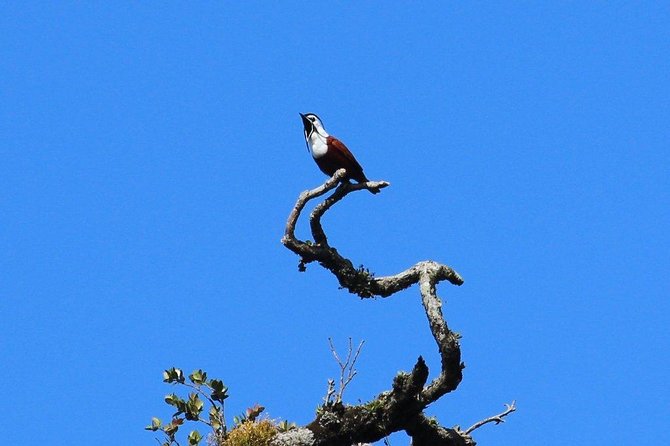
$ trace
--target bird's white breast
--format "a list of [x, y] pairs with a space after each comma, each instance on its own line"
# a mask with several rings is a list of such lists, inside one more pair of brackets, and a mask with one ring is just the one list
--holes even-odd
[[314, 131], [307, 140], [308, 146], [312, 155], [315, 159], [319, 158], [325, 155], [328, 149], [327, 146], [326, 137]]

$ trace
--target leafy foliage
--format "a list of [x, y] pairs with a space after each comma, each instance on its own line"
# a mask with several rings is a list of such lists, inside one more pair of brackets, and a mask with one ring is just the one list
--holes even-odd
[[[284, 421], [278, 425], [269, 420], [257, 420], [265, 408], [258, 404], [247, 409], [244, 414], [234, 417], [234, 427], [228, 432], [224, 414], [224, 402], [228, 397], [228, 389], [220, 379], [208, 379], [207, 373], [201, 369], [195, 370], [186, 377], [181, 369], [173, 367], [163, 372], [163, 381], [167, 384], [184, 387], [190, 390], [185, 398], [175, 393], [169, 393], [164, 398], [165, 403], [175, 409], [169, 422], [164, 424], [161, 419], [154, 417], [145, 429], [154, 432], [162, 432], [165, 436], [160, 446], [181, 446], [176, 437], [180, 427], [188, 421], [207, 426], [211, 431], [208, 436], [208, 442], [215, 446], [262, 446], [269, 445], [272, 438], [279, 432], [284, 432], [295, 428], [295, 424]], [[204, 437], [199, 431], [194, 429], [187, 434], [186, 441], [189, 446], [198, 446]]]
[[[173, 367], [163, 372], [163, 382], [173, 385], [179, 385], [191, 389], [186, 398], [181, 397], [175, 393], [171, 393], [165, 396], [164, 402], [175, 409], [170, 422], [164, 425], [159, 418], [154, 417], [149, 425], [144, 428], [153, 432], [160, 431], [166, 436], [161, 446], [179, 445], [176, 434], [185, 421], [192, 421], [209, 426], [216, 441], [220, 443], [226, 437], [226, 427], [224, 415], [224, 400], [228, 397], [227, 388], [221, 380], [207, 378], [207, 373], [199, 369], [188, 375], [188, 381], [181, 369]], [[191, 430], [187, 437], [188, 446], [197, 446], [203, 437], [198, 430]], [[210, 403], [207, 412], [207, 418], [203, 417], [206, 403]]]

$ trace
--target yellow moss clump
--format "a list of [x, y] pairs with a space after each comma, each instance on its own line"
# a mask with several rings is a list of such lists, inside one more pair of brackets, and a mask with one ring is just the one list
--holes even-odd
[[278, 433], [275, 426], [270, 420], [262, 420], [257, 422], [247, 421], [237, 426], [229, 432], [226, 439], [221, 446], [270, 446], [271, 439]]

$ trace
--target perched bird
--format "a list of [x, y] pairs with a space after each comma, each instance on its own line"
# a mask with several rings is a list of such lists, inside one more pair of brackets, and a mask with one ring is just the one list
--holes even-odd
[[[328, 134], [325, 129], [322, 122], [318, 116], [312, 113], [304, 114], [300, 113], [304, 127], [304, 135], [308, 148], [321, 171], [330, 177], [339, 169], [344, 168], [347, 173], [347, 179], [352, 179], [360, 183], [368, 182], [369, 181], [365, 175], [361, 166], [346, 146], [336, 138]], [[373, 193], [378, 193], [379, 189], [369, 189]]]

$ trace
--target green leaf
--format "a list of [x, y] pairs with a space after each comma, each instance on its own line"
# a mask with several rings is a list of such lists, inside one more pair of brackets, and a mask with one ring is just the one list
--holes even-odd
[[184, 383], [185, 381], [182, 369], [177, 368], [173, 367], [168, 369], [163, 372], [163, 381], [169, 383]]
[[173, 406], [178, 406], [179, 403], [184, 401], [180, 398], [180, 397], [173, 393], [171, 394], [166, 395], [164, 399], [167, 404]]
[[173, 420], [174, 421], [166, 425], [163, 429], [163, 430], [168, 436], [173, 437], [178, 430], [179, 428], [179, 424], [173, 422], [175, 421]]
[[189, 445], [197, 446], [201, 440], [202, 438], [201, 434], [198, 431], [194, 430], [189, 433], [188, 437], [188, 441]]
[[191, 420], [198, 420], [199, 416], [202, 411], [204, 407], [204, 403], [199, 397], [197, 393], [190, 393], [189, 396], [189, 400], [184, 410], [186, 419]]
[[206, 372], [205, 372], [200, 369], [193, 371], [189, 376], [190, 381], [194, 384], [199, 385], [205, 384], [207, 380], [207, 376]]
[[193, 406], [198, 408], [198, 410], [202, 410], [202, 409], [204, 405], [203, 401], [200, 399], [198, 394], [196, 393], [190, 393], [189, 396], [189, 405], [195, 405]]
[[227, 393], [228, 389], [221, 380], [214, 379], [209, 382], [209, 384], [212, 389], [211, 398], [216, 401], [222, 402], [228, 397]]
[[152, 417], [152, 426], [153, 430], [156, 430], [161, 427], [162, 423], [160, 419], [155, 417]]
[[165, 402], [169, 405], [176, 407], [177, 411], [173, 415], [173, 417], [179, 415], [187, 410], [187, 403], [181, 398], [175, 394], [170, 394], [165, 396]]
[[221, 429], [222, 427], [222, 420], [221, 413], [218, 407], [214, 406], [213, 406], [211, 407], [210, 408], [209, 415], [210, 425], [211, 423], [213, 429], [217, 431]]
[[156, 418], [157, 417], [152, 417], [152, 420], [151, 425], [146, 426], [145, 429], [147, 430], [156, 431], [160, 429], [162, 424], [160, 419]]

